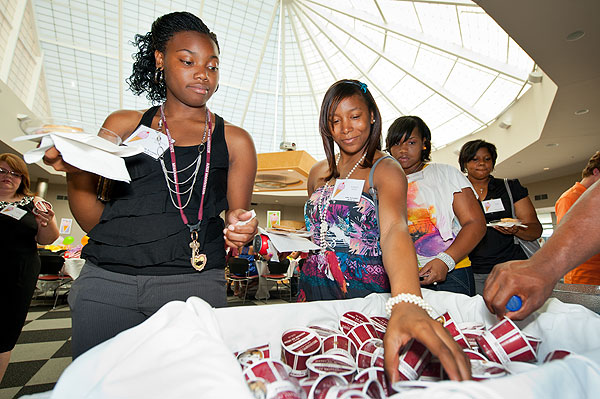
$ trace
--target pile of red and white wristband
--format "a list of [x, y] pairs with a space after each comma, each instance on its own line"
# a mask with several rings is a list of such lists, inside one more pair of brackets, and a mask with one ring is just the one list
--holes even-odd
[[[417, 341], [411, 340], [399, 353], [399, 366], [400, 380], [392, 385], [387, 381], [383, 368], [383, 336], [387, 327], [388, 318], [378, 316], [370, 317], [355, 311], [345, 313], [335, 325], [317, 325], [288, 329], [281, 334], [281, 360], [271, 359], [268, 345], [252, 348], [236, 353], [247, 381], [256, 398], [276, 399], [315, 399], [370, 398], [383, 399], [399, 391], [426, 387], [433, 383], [448, 379], [438, 358], [433, 357], [427, 348]], [[513, 322], [505, 318], [487, 330], [483, 323], [475, 322], [457, 323], [447, 311], [437, 319], [447, 329], [471, 360], [473, 380], [481, 380], [501, 377], [511, 373], [523, 372], [535, 366], [541, 339], [522, 332]], [[560, 359], [568, 355], [567, 351], [550, 352], [545, 361]]]

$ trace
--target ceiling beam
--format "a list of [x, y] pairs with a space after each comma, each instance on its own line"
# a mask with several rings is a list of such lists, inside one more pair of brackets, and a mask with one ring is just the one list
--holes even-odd
[[[470, 62], [485, 68], [521, 81], [527, 80], [529, 71], [512, 66], [490, 57], [485, 56], [451, 42], [431, 36], [425, 33], [410, 29], [393, 22], [382, 24], [380, 18], [371, 14], [364, 10], [360, 10], [349, 7], [343, 11], [339, 9], [319, 3], [313, 0], [301, 0], [300, 3], [311, 3], [334, 12], [357, 20], [427, 46], [444, 53]], [[462, 39], [462, 30], [461, 32], [461, 41]]]
[[[43, 67], [43, 51], [40, 56], [35, 58], [35, 67], [33, 71], [31, 76], [31, 80], [29, 83], [29, 88], [27, 97], [25, 103], [28, 108], [32, 110], [36, 99], [36, 96], [39, 85], [41, 74]], [[48, 115], [38, 115], [44, 117]]]
[[[303, 47], [300, 45], [299, 41], [296, 41], [296, 45], [300, 54], [302, 60], [302, 64], [305, 72], [314, 106], [315, 106], [315, 110], [318, 115], [319, 106], [311, 77], [309, 73], [308, 66], [306, 61], [306, 57], [304, 53]], [[294, 18], [290, 15], [290, 20], [293, 31], [296, 38], [299, 38], [299, 34]], [[292, 7], [288, 7], [288, 11], [289, 11], [295, 15], [294, 11]]]
[[[316, 23], [314, 19], [310, 18], [304, 11], [305, 10], [299, 9], [307, 18], [307, 20], [311, 21], [318, 30], [323, 34], [330, 39], [331, 44], [361, 73], [361, 75], [368, 79], [368, 71], [361, 66], [356, 63], [353, 56], [349, 55], [345, 50], [334, 41], [330, 37], [321, 27], [320, 25]], [[396, 102], [391, 99], [387, 96], [386, 91], [381, 88], [371, 80], [368, 80], [372, 85], [387, 102], [399, 113], [403, 115], [408, 114], [405, 112], [396, 105]], [[341, 77], [336, 77], [337, 80]]]
[[118, 71], [119, 79], [118, 77], [119, 91], [119, 109], [124, 109], [124, 84], [123, 57], [123, 0], [119, 0], [118, 3], [118, 57], [119, 61], [118, 66]]
[[26, 0], [19, 0], [15, 6], [15, 11], [11, 22], [10, 23], [10, 32], [6, 42], [2, 61], [0, 67], [0, 79], [5, 82], [7, 82], [14, 55], [26, 8], [28, 1]]
[[268, 28], [266, 31], [260, 56], [257, 60], [257, 64], [251, 85], [248, 91], [248, 94], [240, 123], [240, 126], [243, 126], [248, 112], [249, 107], [254, 91], [259, 74], [262, 67], [262, 61], [270, 38], [270, 34], [273, 28], [274, 21], [277, 14], [277, 11], [279, 6], [279, 2], [276, 2], [273, 7], [269, 24]]
[[[413, 68], [402, 66], [398, 55], [389, 55], [381, 50], [374, 44], [364, 37], [358, 36], [344, 27], [344, 23], [340, 21], [335, 16], [325, 16], [309, 8], [312, 12], [352, 38], [378, 55], [422, 84], [426, 87], [439, 95], [455, 106], [475, 119], [482, 124], [486, 124], [489, 121], [484, 121], [484, 117], [474, 108], [437, 83], [427, 82], [428, 78], [424, 76], [421, 72]], [[307, 16], [321, 30], [320, 26], [311, 17]], [[393, 106], [395, 103], [388, 99]]]
[[436, 0], [394, 0], [398, 2], [422, 3], [426, 4], [449, 5], [459, 6], [472, 7], [480, 7], [473, 2], [476, 0], [470, 1], [472, 0], [456, 0], [452, 1]]

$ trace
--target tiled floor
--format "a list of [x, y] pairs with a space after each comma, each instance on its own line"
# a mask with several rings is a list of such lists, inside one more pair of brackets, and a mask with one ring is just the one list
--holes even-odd
[[11, 360], [4, 378], [0, 384], [0, 399], [18, 398], [23, 395], [51, 390], [62, 372], [71, 362], [70, 338], [71, 334], [71, 323], [70, 312], [67, 305], [60, 305], [52, 311], [52, 305], [46, 305], [40, 301], [34, 301], [28, 315], [26, 323], [11, 356]]
[[[71, 362], [71, 321], [69, 308], [64, 302], [59, 304], [56, 309], [52, 309], [51, 300], [34, 300], [28, 314], [27, 320], [16, 346], [12, 353], [11, 360], [4, 378], [0, 384], [0, 399], [10, 399], [33, 393], [49, 391], [53, 388], [61, 373]], [[289, 302], [281, 299], [270, 299], [266, 301], [250, 300], [243, 301], [231, 295], [228, 299], [228, 306], [249, 306], [282, 303]], [[282, 296], [287, 299], [287, 295]]]

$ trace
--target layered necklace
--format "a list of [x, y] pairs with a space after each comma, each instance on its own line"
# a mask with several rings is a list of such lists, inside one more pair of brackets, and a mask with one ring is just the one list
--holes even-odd
[[[330, 184], [333, 179], [332, 177], [325, 183], [320, 200], [320, 242], [321, 252], [324, 253], [327, 249], [326, 235], [328, 230], [328, 224], [326, 220], [327, 213], [327, 209], [332, 199], [332, 196], [327, 196], [327, 191]], [[362, 156], [356, 163], [346, 176], [344, 180], [347, 180], [364, 160], [366, 156], [366, 151]], [[336, 165], [339, 163], [340, 155], [339, 153], [336, 157]]]
[[[172, 171], [167, 170], [163, 155], [160, 157], [163, 173], [172, 203], [180, 212], [181, 218], [185, 225], [190, 229], [191, 241], [189, 245], [192, 250], [192, 255], [190, 259], [191, 264], [196, 270], [201, 271], [204, 269], [207, 259], [205, 254], [199, 252], [200, 244], [198, 241], [198, 231], [203, 218], [203, 207], [207, 184], [210, 166], [212, 123], [208, 107], [206, 107], [206, 116], [203, 137], [201, 143], [198, 147], [198, 157], [187, 166], [181, 169], [177, 169], [175, 152], [173, 142], [164, 112], [164, 103], [160, 107], [161, 117], [159, 121], [159, 130], [162, 131], [164, 126], [164, 133], [167, 135], [171, 160]], [[183, 211], [190, 201], [200, 168], [202, 154], [206, 149], [206, 163], [200, 203], [198, 211], [198, 222], [192, 225]], [[177, 175], [188, 170], [193, 167], [194, 170], [189, 178], [180, 182]], [[180, 187], [191, 182], [190, 187], [182, 192]], [[182, 205], [182, 195], [187, 195], [187, 200]], [[204, 143], [206, 138], [206, 146]]]

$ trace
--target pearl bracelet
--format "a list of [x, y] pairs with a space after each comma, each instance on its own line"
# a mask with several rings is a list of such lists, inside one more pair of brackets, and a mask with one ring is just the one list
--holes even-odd
[[454, 270], [455, 266], [455, 262], [453, 258], [445, 252], [439, 252], [435, 257], [445, 263], [448, 268], [448, 272], [450, 272]]
[[426, 311], [431, 318], [435, 319], [437, 316], [433, 308], [422, 298], [416, 295], [406, 293], [402, 293], [388, 299], [385, 306], [388, 317], [391, 317], [392, 310], [395, 305], [403, 302], [407, 303], [411, 303], [416, 305]]

